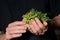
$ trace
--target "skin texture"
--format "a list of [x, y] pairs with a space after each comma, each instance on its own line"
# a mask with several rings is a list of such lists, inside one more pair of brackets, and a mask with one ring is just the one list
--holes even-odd
[[[41, 30], [45, 31], [43, 29], [45, 27], [45, 25], [47, 25], [46, 23], [42, 24], [39, 20], [38, 18], [32, 19], [30, 23], [32, 23], [33, 26], [31, 26], [31, 24], [28, 24], [29, 27], [27, 27], [26, 23], [25, 23], [25, 19], [22, 20], [22, 21], [16, 21], [9, 24], [8, 27], [6, 29], [5, 39], [4, 40], [6, 39], [7, 40], [7, 39], [9, 40], [16, 37], [21, 37], [22, 36], [22, 33], [25, 33], [27, 29], [28, 28], [28, 30], [32, 33], [33, 32], [33, 34], [35, 34], [35, 35], [41, 35], [44, 34], [44, 32], [41, 32]], [[33, 22], [33, 23], [32, 22]], [[40, 25], [39, 25], [40, 24]], [[35, 26], [34, 26], [35, 25]], [[30, 28], [30, 29], [29, 29]]]
[[[46, 21], [45, 24], [42, 24], [39, 20], [38, 18], [34, 18], [36, 19], [32, 19], [29, 25], [28, 23], [29, 28], [28, 26], [27, 28], [27, 25], [25, 23], [25, 19], [24, 19], [21, 21], [16, 21], [12, 23], [10, 23], [6, 29], [6, 37], [7, 39], [11, 39], [17, 37], [21, 37], [23, 32], [24, 33], [25, 33], [27, 29], [28, 28], [28, 30], [32, 33], [33, 31], [33, 34], [37, 35], [41, 35], [45, 33], [41, 31], [41, 30], [45, 31], [42, 29], [46, 26], [44, 25], [47, 25]], [[32, 24], [32, 25], [31, 26], [31, 24]], [[46, 31], [47, 31], [47, 30], [46, 29]]]
[[60, 28], [60, 14], [52, 19], [54, 20], [54, 25], [59, 28]]
[[47, 26], [47, 22], [40, 23], [42, 22], [37, 18], [33, 19], [32, 18], [29, 24], [29, 27], [28, 28], [30, 32], [36, 35], [43, 35], [45, 31], [48, 31], [44, 28]]
[[5, 34], [0, 34], [0, 40], [5, 40]]
[[[31, 22], [29, 23], [29, 26], [28, 29], [30, 32], [36, 35], [38, 34], [39, 35], [43, 34], [46, 31], [44, 30], [44, 32], [42, 34], [41, 31], [39, 31], [40, 29], [44, 29], [47, 24], [46, 22], [43, 22], [43, 24], [40, 22], [38, 18], [32, 19]], [[12, 25], [13, 23], [9, 24], [8, 27], [6, 28], [7, 31], [6, 31], [6, 34], [2, 34], [0, 35], [1, 38], [0, 38], [0, 40], [7, 40], [7, 36], [10, 35], [9, 37], [9, 40], [12, 37], [13, 39], [14, 37], [19, 37], [19, 36], [22, 36], [22, 33], [21, 32], [19, 32], [20, 30], [18, 31], [18, 35], [17, 34], [10, 34], [10, 32], [9, 33], [7, 29], [11, 28], [11, 29], [14, 28], [15, 26], [14, 27], [11, 26], [11, 27], [9, 25]], [[56, 24], [56, 26], [60, 26], [60, 15], [57, 16], [53, 18], [54, 22]], [[27, 28], [23, 30], [25, 30], [25, 32], [24, 31], [22, 31], [24, 33], [25, 33]], [[41, 24], [41, 26], [39, 26], [37, 24]], [[38, 26], [36, 30], [36, 26]], [[11, 36], [11, 35], [14, 35], [14, 36]], [[35, 26], [33, 25], [36, 24]], [[13, 22], [16, 23], [16, 22]], [[16, 29], [17, 30], [18, 28]], [[22, 28], [19, 28], [22, 29]], [[35, 23], [33, 24], [33, 23]], [[16, 25], [14, 24], [14, 25]], [[41, 28], [39, 29], [39, 28]], [[17, 32], [17, 31], [15, 33]], [[19, 22], [20, 22], [20, 21]], [[38, 22], [37, 21], [38, 21]], [[38, 22], [39, 22], [39, 23]], [[42, 25], [43, 25], [43, 26]], [[24, 26], [25, 27], [25, 26]], [[43, 27], [44, 26], [44, 27]], [[38, 30], [37, 29], [38, 29]], [[12, 33], [12, 32], [11, 32]], [[11, 36], [11, 37], [10, 36]]]
[[22, 21], [16, 21], [12, 23], [10, 23], [6, 29], [6, 38], [9, 39], [17, 37], [21, 37], [23, 32], [24, 33], [25, 33], [27, 28], [25, 25], [25, 23], [22, 19]]

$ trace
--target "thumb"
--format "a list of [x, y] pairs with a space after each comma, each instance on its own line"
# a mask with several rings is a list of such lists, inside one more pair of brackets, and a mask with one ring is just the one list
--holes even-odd
[[24, 17], [22, 21], [24, 23], [26, 23], [26, 19]]
[[44, 26], [47, 26], [48, 24], [45, 20], [43, 23]]

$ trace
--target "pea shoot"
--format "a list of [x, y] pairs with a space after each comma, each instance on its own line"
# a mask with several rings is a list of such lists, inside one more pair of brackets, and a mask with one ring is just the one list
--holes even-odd
[[31, 10], [24, 15], [22, 17], [26, 19], [26, 23], [29, 24], [30, 20], [36, 18], [36, 17], [39, 18], [39, 19], [41, 22], [46, 21], [50, 21], [51, 19], [50, 20], [48, 16], [47, 18], [47, 13], [43, 13], [32, 8]]

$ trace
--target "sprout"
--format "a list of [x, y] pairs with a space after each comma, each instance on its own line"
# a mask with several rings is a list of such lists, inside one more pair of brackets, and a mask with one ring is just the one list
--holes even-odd
[[31, 10], [24, 15], [22, 17], [26, 19], [26, 23], [29, 24], [30, 20], [36, 18], [36, 17], [40, 19], [38, 20], [41, 20], [41, 22], [46, 21], [50, 21], [51, 19], [50, 20], [48, 16], [47, 18], [47, 13], [43, 13], [36, 10], [32, 8]]

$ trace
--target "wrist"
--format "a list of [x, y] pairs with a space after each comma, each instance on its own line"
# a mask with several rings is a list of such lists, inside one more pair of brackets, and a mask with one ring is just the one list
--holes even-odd
[[5, 34], [0, 34], [0, 40], [7, 40]]
[[0, 34], [0, 40], [11, 40], [6, 38], [6, 34]]

